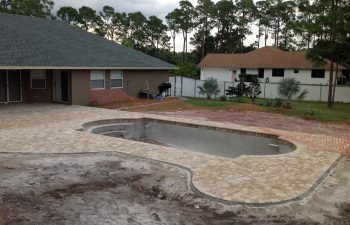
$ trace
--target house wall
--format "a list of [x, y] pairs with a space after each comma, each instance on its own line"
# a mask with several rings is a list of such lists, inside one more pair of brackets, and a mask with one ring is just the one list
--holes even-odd
[[[294, 69], [286, 69], [284, 73], [284, 77], [272, 77], [272, 69], [264, 69], [264, 78], [258, 80], [261, 82], [265, 82], [265, 80], [268, 76], [270, 82], [276, 82], [276, 83], [280, 82], [283, 78], [288, 77], [292, 78], [293, 77], [300, 81], [301, 83], [306, 84], [321, 84], [325, 85], [328, 84], [329, 76], [329, 70], [325, 71], [325, 78], [311, 78], [311, 70], [299, 70], [299, 73], [294, 73]], [[201, 80], [209, 79], [207, 78], [211, 77], [215, 78], [219, 81], [234, 81], [238, 77], [241, 72], [241, 68], [236, 68], [232, 69], [226, 68], [202, 68], [201, 71], [201, 77], [200, 75]], [[258, 69], [247, 69], [246, 72], [248, 74], [258, 74]], [[233, 74], [235, 70], [238, 75]]]
[[[311, 75], [311, 70], [302, 70], [300, 69], [298, 73], [294, 73], [294, 69], [286, 69], [284, 72], [284, 77], [272, 77], [272, 69], [265, 69], [264, 72], [264, 78], [258, 80], [261, 82], [265, 82], [265, 80], [268, 76], [270, 82], [273, 82], [278, 83], [284, 78], [294, 78], [301, 82], [303, 84], [320, 84], [324, 85], [328, 84], [329, 78], [329, 70], [325, 70], [325, 77], [323, 78], [312, 78]], [[247, 74], [258, 74], [258, 69], [247, 69]]]
[[53, 71], [51, 70], [46, 70], [46, 89], [31, 89], [30, 70], [23, 70], [21, 71], [22, 91], [22, 102], [29, 103], [27, 102], [41, 103], [45, 103], [52, 102], [53, 97], [52, 96], [53, 91], [52, 88], [52, 77]]
[[[110, 70], [105, 70], [105, 89], [90, 90], [89, 98], [89, 102], [95, 105], [101, 105], [113, 103], [123, 101], [131, 100], [131, 97], [138, 97], [139, 92], [143, 89], [148, 89], [147, 84], [151, 90], [157, 91], [158, 87], [161, 83], [169, 81], [169, 72], [164, 70], [123, 70], [123, 87], [119, 88], [110, 88]], [[89, 86], [90, 84], [90, 75], [89, 78]]]
[[151, 90], [158, 91], [158, 87], [161, 83], [168, 82], [169, 82], [169, 72], [164, 70], [150, 70], [146, 71], [130, 70], [125, 70], [124, 73], [124, 78], [123, 91], [129, 95], [135, 97], [137, 97], [139, 93], [142, 89], [148, 89], [148, 86]]
[[90, 70], [73, 70], [71, 73], [71, 104], [76, 105], [86, 105], [90, 104]]
[[219, 81], [231, 81], [235, 79], [235, 76], [234, 71], [228, 68], [203, 68], [201, 69], [200, 80], [205, 80], [210, 78], [214, 78], [218, 80]]
[[[129, 100], [133, 97], [137, 97], [139, 93], [142, 89], [150, 89], [158, 92], [158, 87], [161, 83], [169, 81], [169, 72], [164, 70], [161, 71], [157, 70], [123, 70], [123, 87], [119, 88], [110, 88], [110, 70], [105, 70], [105, 89], [91, 90], [90, 85], [90, 70], [71, 70], [69, 86], [69, 103], [76, 105], [103, 104], [107, 104], [115, 102]], [[53, 78], [54, 74], [60, 74], [60, 70], [46, 70], [46, 89], [31, 89], [31, 70], [21, 70], [21, 82], [22, 102], [26, 103], [39, 102], [46, 103], [53, 102], [54, 98], [54, 95], [60, 95], [60, 88], [53, 88]]]

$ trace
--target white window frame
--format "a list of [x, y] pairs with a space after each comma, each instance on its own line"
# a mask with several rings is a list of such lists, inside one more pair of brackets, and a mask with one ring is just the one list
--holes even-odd
[[[31, 70], [30, 73], [30, 81], [31, 89], [34, 90], [43, 90], [47, 89], [47, 77], [46, 70]], [[45, 80], [45, 87], [43, 88], [35, 88], [33, 87], [33, 83], [32, 81], [34, 80]], [[43, 77], [40, 77], [40, 75], [43, 75]], [[35, 74], [36, 76], [36, 77], [34, 76]], [[41, 72], [43, 73], [40, 73]]]
[[[124, 80], [123, 75], [124, 77], [123, 72], [122, 70], [111, 70], [110, 73], [110, 89], [119, 89], [123, 88]], [[121, 80], [121, 86], [119, 87], [112, 87], [112, 80]], [[114, 75], [119, 75], [122, 77], [120, 78], [113, 78], [113, 72], [116, 72], [119, 73]]]
[[[105, 71], [103, 70], [91, 70], [90, 73], [90, 89], [93, 90], [104, 90], [106, 86], [105, 82], [106, 80]], [[92, 78], [94, 74], [95, 73], [99, 73], [97, 72], [102, 72], [103, 78], [103, 88], [93, 88], [91, 85], [91, 81], [98, 80], [102, 80], [100, 79], [92, 79]]]

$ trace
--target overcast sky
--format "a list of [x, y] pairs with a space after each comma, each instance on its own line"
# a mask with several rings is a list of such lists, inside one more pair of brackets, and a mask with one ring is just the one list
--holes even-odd
[[[103, 6], [108, 5], [113, 7], [116, 11], [121, 12], [133, 12], [140, 11], [147, 17], [154, 15], [164, 20], [166, 15], [173, 10], [179, 6], [179, 0], [72, 0], [54, 0], [55, 5], [54, 6], [53, 13], [55, 14], [58, 9], [63, 6], [71, 6], [77, 9], [84, 5], [90, 7], [94, 9], [98, 12], [102, 10]], [[245, 44], [247, 45], [253, 43], [256, 39], [255, 37], [257, 32], [255, 27], [251, 27], [254, 34], [246, 38]], [[180, 34], [178, 34], [176, 42], [176, 50], [181, 52], [182, 46], [182, 39]], [[197, 0], [188, 0], [194, 5], [196, 5]], [[214, 0], [212, 1], [216, 2], [219, 0]]]

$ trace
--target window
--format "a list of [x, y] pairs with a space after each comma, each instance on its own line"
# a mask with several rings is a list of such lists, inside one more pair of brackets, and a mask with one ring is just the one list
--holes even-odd
[[123, 86], [123, 75], [122, 71], [118, 70], [111, 70], [110, 81], [110, 88], [122, 88]]
[[93, 70], [91, 71], [90, 80], [90, 85], [91, 89], [104, 89], [105, 87], [105, 75], [103, 70]]
[[272, 77], [284, 77], [284, 69], [272, 69]]
[[294, 73], [299, 73], [299, 69], [294, 69]]
[[311, 73], [311, 78], [325, 78], [325, 70], [323, 69], [313, 69]]
[[264, 78], [264, 69], [263, 68], [259, 68], [258, 71], [258, 78]]
[[246, 68], [241, 68], [241, 74], [246, 74]]
[[46, 89], [46, 71], [44, 70], [31, 70], [31, 89]]

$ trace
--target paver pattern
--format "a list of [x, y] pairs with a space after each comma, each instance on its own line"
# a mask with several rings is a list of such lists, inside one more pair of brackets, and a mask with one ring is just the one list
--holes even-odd
[[[180, 118], [122, 111], [79, 106], [71, 106], [50, 104], [46, 105], [13, 105], [0, 107], [0, 152], [54, 153], [70, 153], [115, 151], [180, 165], [192, 170], [192, 183], [200, 192], [219, 199], [243, 203], [274, 203], [289, 200], [297, 197], [308, 191], [340, 156], [339, 154], [327, 151], [319, 151], [313, 144], [315, 139], [321, 138], [312, 134], [259, 127], [246, 126], [242, 125], [185, 118]], [[161, 146], [127, 140], [79, 131], [84, 123], [107, 119], [116, 119], [118, 118], [152, 118], [214, 126], [224, 128], [267, 133], [278, 135], [283, 139], [290, 141], [297, 146], [297, 150], [287, 154], [268, 156], [242, 156], [232, 159]], [[329, 138], [329, 141], [337, 141], [328, 136], [323, 138]], [[327, 144], [327, 140], [322, 140]]]

